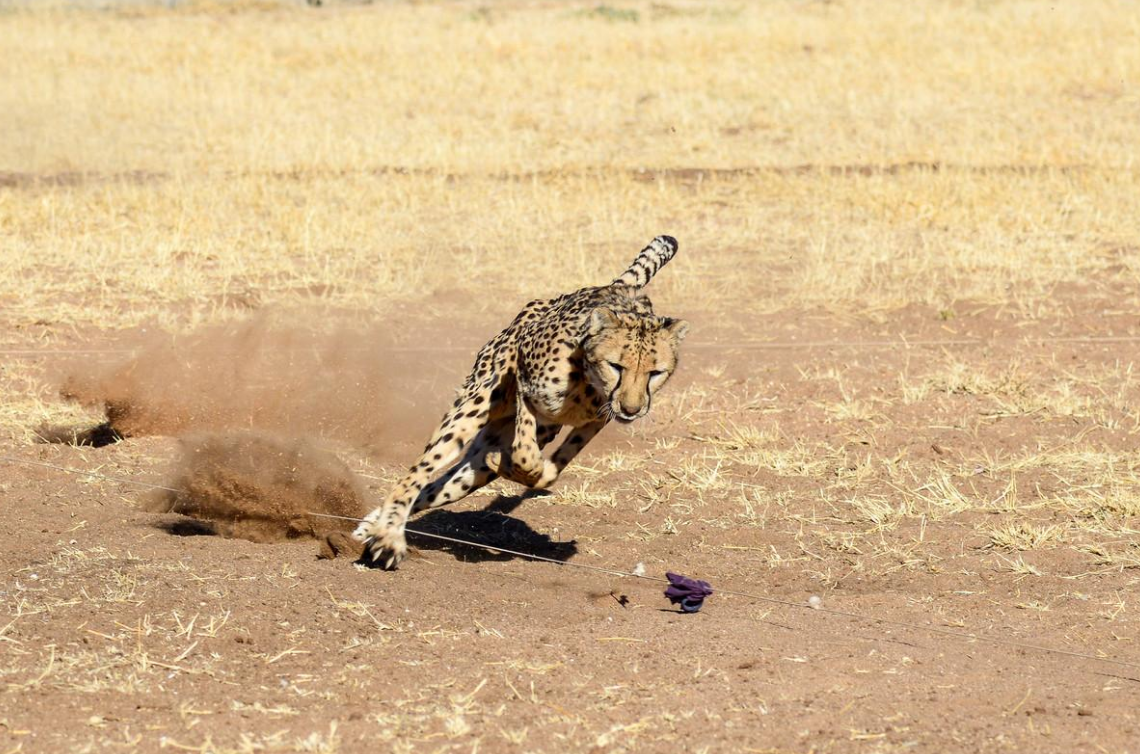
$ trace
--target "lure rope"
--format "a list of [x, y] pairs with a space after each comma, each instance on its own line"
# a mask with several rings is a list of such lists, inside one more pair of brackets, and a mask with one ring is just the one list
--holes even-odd
[[[755, 601], [808, 610], [870, 623], [932, 633], [950, 637], [961, 641], [985, 643], [1104, 663], [1140, 671], [1139, 663], [1011, 640], [963, 632], [932, 626], [866, 615], [859, 613], [739, 591], [717, 588], [719, 594], [736, 596]], [[627, 577], [662, 583], [669, 583], [667, 579], [622, 570], [564, 561], [484, 543], [476, 542], [408, 528], [404, 528], [406, 533], [472, 547], [510, 554], [527, 559], [594, 571], [616, 576]], [[16, 464], [48, 468], [76, 475], [82, 475], [104, 480], [185, 494], [185, 490], [55, 464], [0, 455], [0, 461]], [[337, 515], [305, 512], [309, 516], [359, 522], [364, 519]]]

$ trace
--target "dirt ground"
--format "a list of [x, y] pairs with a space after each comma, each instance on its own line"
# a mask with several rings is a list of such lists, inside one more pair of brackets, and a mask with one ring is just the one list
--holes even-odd
[[[1130, 0], [740, 2], [736, 0], [163, 1], [0, 0], [0, 702], [0, 754], [35, 752], [784, 752], [1140, 752], [1140, 454], [1140, 169], [1140, 25]], [[691, 321], [680, 370], [643, 421], [605, 430], [547, 495], [502, 484], [413, 521], [418, 530], [565, 561], [563, 566], [411, 534], [412, 556], [394, 573], [327, 556], [331, 521], [306, 512], [357, 513], [377, 503], [420, 450], [479, 348], [529, 300], [611, 280], [655, 234], [677, 236], [682, 249], [647, 289], [658, 312]], [[668, 570], [710, 582], [716, 591], [698, 614], [679, 614], [658, 582], [573, 566], [632, 571], [660, 580]]]
[[[221, 537], [177, 514], [150, 512], [154, 491], [40, 467], [0, 464], [5, 525], [0, 729], [6, 751], [192, 750], [197, 751], [709, 751], [1135, 751], [1139, 735], [1140, 654], [1132, 596], [1136, 591], [1135, 470], [1137, 325], [1133, 316], [1101, 309], [1025, 325], [981, 312], [951, 320], [915, 308], [876, 324], [799, 311], [770, 318], [763, 330], [702, 331], [700, 309], [683, 312], [695, 325], [680, 374], [649, 418], [631, 429], [611, 427], [551, 493], [524, 498], [511, 484], [419, 518], [417, 528], [580, 563], [661, 576], [670, 569], [759, 598], [715, 594], [699, 614], [678, 614], [657, 583], [547, 564], [411, 536], [415, 552], [397, 572], [374, 571], [347, 558], [317, 559], [317, 542], [303, 538], [267, 544]], [[368, 454], [328, 441], [368, 482], [375, 499], [449, 399], [436, 383], [458, 382], [467, 359], [495, 323], [422, 336], [439, 350], [390, 355], [385, 380], [419, 408]], [[163, 485], [175, 478], [178, 439], [143, 430], [102, 448], [40, 443], [3, 448], [5, 455]], [[27, 355], [51, 375], [75, 368], [54, 353]], [[106, 352], [85, 358], [92, 373], [136, 355]], [[98, 332], [53, 348], [100, 348]], [[1105, 661], [1015, 646], [1011, 642], [1104, 657]], [[919, 626], [1009, 642], [968, 641]]]

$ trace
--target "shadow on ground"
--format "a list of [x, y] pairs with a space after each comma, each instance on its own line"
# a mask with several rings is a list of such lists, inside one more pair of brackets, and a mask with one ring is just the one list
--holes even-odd
[[63, 444], [81, 447], [104, 447], [124, 440], [123, 435], [108, 421], [92, 427], [84, 428], [65, 426], [41, 426], [33, 431], [38, 442], [46, 444]]
[[155, 527], [172, 535], [183, 537], [206, 536], [215, 536], [219, 535], [213, 522], [187, 518], [179, 518], [178, 520], [168, 521], [161, 521], [154, 524]]
[[[548, 494], [543, 491], [529, 490], [521, 495], [505, 496], [501, 495], [483, 510], [473, 511], [452, 511], [437, 509], [414, 520], [407, 534], [409, 543], [419, 550], [445, 552], [464, 562], [508, 561], [522, 556], [496, 549], [501, 548], [564, 562], [579, 553], [576, 541], [559, 542], [535, 530], [526, 522], [509, 515], [526, 500]], [[414, 533], [421, 532], [465, 540], [479, 546], [439, 540]]]
[[[578, 553], [577, 541], [557, 541], [535, 530], [526, 522], [509, 515], [528, 499], [550, 494], [544, 491], [530, 490], [521, 495], [499, 496], [484, 509], [473, 511], [434, 510], [412, 521], [406, 536], [413, 550], [444, 552], [463, 562], [508, 561], [522, 557], [505, 549], [566, 563]], [[166, 520], [155, 523], [155, 527], [175, 536], [185, 537], [202, 536], [227, 536], [227, 526], [218, 527], [218, 522], [180, 516], [177, 520]], [[424, 534], [441, 536], [464, 541], [464, 543], [435, 539]], [[375, 565], [365, 557], [358, 562], [370, 566]]]

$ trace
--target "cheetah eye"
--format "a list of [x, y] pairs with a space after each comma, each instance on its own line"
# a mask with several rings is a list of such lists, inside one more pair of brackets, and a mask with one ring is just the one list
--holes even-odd
[[623, 372], [624, 368], [622, 365], [612, 362], [606, 362], [610, 368], [619, 374]]
[[654, 370], [649, 372], [649, 377], [652, 378], [658, 377], [664, 375], [666, 372], [658, 370]]

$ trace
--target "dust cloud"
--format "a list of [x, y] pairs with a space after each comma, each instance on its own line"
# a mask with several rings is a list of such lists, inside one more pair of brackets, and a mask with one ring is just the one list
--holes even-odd
[[393, 423], [407, 424], [419, 407], [408, 403], [406, 385], [399, 390], [403, 400], [393, 400], [392, 383], [405, 365], [393, 357], [390, 342], [379, 327], [335, 327], [325, 330], [297, 324], [298, 316], [263, 314], [241, 323], [208, 327], [184, 336], [157, 334], [143, 340], [130, 360], [101, 369], [85, 365], [68, 368], [60, 391], [66, 398], [104, 409], [111, 429], [123, 437], [154, 435], [176, 436], [193, 431], [255, 430], [347, 441], [366, 451], [381, 451]]
[[350, 469], [329, 448], [348, 445], [352, 454], [404, 464], [410, 460], [409, 441], [422, 439], [435, 413], [450, 403], [450, 390], [440, 390], [440, 361], [427, 352], [394, 348], [381, 327], [305, 326], [299, 314], [264, 313], [241, 323], [209, 327], [185, 336], [153, 335], [142, 341], [128, 360], [100, 369], [84, 363], [66, 370], [60, 391], [65, 397], [104, 410], [108, 422], [92, 430], [56, 432], [57, 441], [96, 444], [149, 435], [179, 436], [183, 453], [169, 486], [181, 490], [153, 502], [152, 510], [174, 512], [208, 522], [215, 533], [263, 542], [310, 536], [351, 528], [352, 523], [308, 517], [310, 511], [357, 518], [375, 505]]

